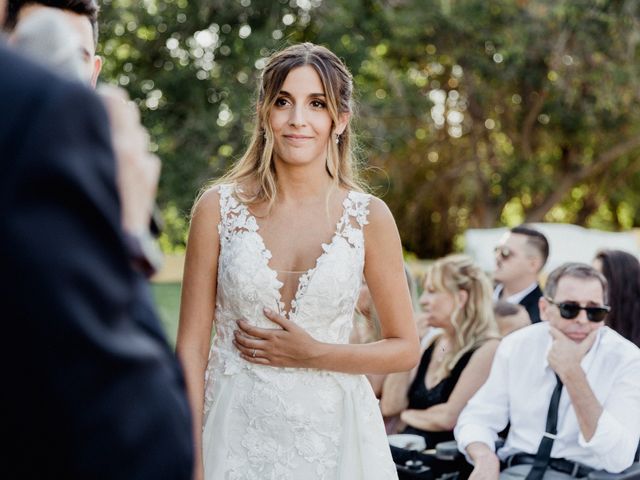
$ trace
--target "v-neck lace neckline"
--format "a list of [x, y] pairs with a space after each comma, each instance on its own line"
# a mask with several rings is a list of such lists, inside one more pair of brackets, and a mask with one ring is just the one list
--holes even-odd
[[254, 214], [253, 215], [247, 206], [243, 204], [247, 218], [252, 220], [256, 226], [255, 231], [256, 236], [260, 243], [260, 247], [266, 268], [275, 274], [275, 278], [279, 285], [277, 288], [277, 302], [280, 314], [291, 320], [297, 315], [299, 305], [303, 298], [309, 283], [320, 264], [329, 252], [332, 246], [340, 235], [341, 231], [345, 224], [345, 219], [349, 214], [349, 204], [353, 191], [349, 189], [342, 202], [342, 213], [336, 224], [334, 231], [328, 243], [324, 242], [321, 243], [322, 252], [315, 260], [314, 265], [309, 269], [300, 271], [300, 275], [298, 279], [296, 291], [287, 310], [283, 301], [282, 288], [285, 284], [277, 278], [279, 271], [275, 269], [269, 264], [273, 256], [271, 251], [267, 246], [265, 241], [260, 231], [260, 227]]

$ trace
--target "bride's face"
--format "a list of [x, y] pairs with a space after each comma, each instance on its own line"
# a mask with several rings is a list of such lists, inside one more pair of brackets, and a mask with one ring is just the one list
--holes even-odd
[[270, 125], [274, 135], [274, 157], [276, 164], [281, 163], [298, 166], [319, 162], [323, 164], [326, 160], [328, 145], [332, 130], [333, 122], [327, 108], [327, 98], [320, 78], [312, 66], [302, 66], [289, 71], [270, 113]]

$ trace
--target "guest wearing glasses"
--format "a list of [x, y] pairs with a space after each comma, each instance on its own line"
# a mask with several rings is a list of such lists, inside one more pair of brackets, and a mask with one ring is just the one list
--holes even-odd
[[538, 302], [543, 293], [538, 282], [539, 274], [545, 264], [549, 254], [549, 245], [545, 236], [537, 230], [525, 225], [521, 225], [508, 231], [495, 248], [496, 266], [494, 273], [494, 279], [497, 285], [494, 291], [494, 301], [500, 300], [515, 304], [520, 304], [526, 309], [532, 324], [540, 321]]
[[[587, 264], [567, 263], [552, 272], [547, 281], [544, 295], [539, 302], [542, 322], [519, 330], [504, 338], [497, 349], [489, 377], [461, 413], [455, 431], [459, 449], [475, 464], [471, 479], [498, 478], [500, 466], [506, 467], [500, 475], [501, 479], [522, 478], [531, 479], [584, 477], [595, 469], [618, 474], [632, 464], [640, 436], [640, 349], [603, 323], [609, 311], [606, 278]], [[494, 454], [494, 441], [507, 424], [511, 426], [504, 445]]]

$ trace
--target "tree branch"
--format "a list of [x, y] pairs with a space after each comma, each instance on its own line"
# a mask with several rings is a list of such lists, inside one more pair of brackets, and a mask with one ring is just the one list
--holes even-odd
[[522, 151], [525, 161], [530, 160], [532, 155], [532, 135], [534, 126], [548, 96], [548, 90], [544, 89], [541, 93], [538, 93], [533, 105], [527, 114], [524, 120], [521, 132], [521, 143]]
[[[555, 191], [538, 206], [526, 213], [526, 222], [538, 222], [542, 221], [547, 212], [563, 198], [572, 188], [591, 177], [601, 174], [615, 162], [618, 158], [629, 153], [640, 146], [640, 136], [636, 136], [624, 142], [618, 144], [606, 151], [600, 154], [592, 164], [586, 165], [574, 172], [567, 172], [562, 178]], [[569, 165], [573, 162], [569, 161]]]

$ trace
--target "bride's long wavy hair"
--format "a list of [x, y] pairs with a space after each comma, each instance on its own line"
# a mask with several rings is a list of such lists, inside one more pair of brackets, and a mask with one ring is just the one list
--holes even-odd
[[341, 114], [353, 112], [352, 96], [353, 90], [352, 76], [341, 60], [332, 52], [324, 47], [310, 43], [292, 45], [272, 55], [269, 59], [262, 73], [259, 84], [256, 106], [256, 120], [249, 147], [245, 153], [224, 176], [214, 182], [214, 185], [229, 183], [253, 186], [249, 189], [240, 189], [235, 193], [240, 201], [249, 205], [265, 202], [270, 210], [276, 197], [277, 189], [277, 181], [273, 158], [274, 152], [274, 136], [270, 123], [270, 113], [288, 74], [291, 70], [304, 66], [310, 66], [316, 71], [323, 85], [328, 111], [333, 123], [327, 150], [326, 170], [331, 178], [334, 186], [352, 190], [362, 191], [354, 167], [353, 140], [349, 123], [340, 135], [337, 143], [333, 141], [336, 137], [335, 129]]
[[[450, 320], [454, 328], [455, 334], [453, 348], [446, 353], [444, 359], [437, 372], [439, 378], [447, 378], [460, 358], [467, 352], [479, 346], [486, 341], [493, 338], [500, 339], [493, 310], [492, 293], [492, 285], [487, 275], [469, 256], [460, 254], [452, 254], [437, 260], [428, 269], [425, 284], [430, 284], [435, 290], [451, 294], [456, 300], [456, 307], [451, 316]], [[467, 291], [467, 301], [460, 305], [457, 299], [457, 293], [461, 290]]]

